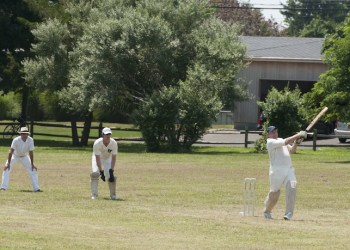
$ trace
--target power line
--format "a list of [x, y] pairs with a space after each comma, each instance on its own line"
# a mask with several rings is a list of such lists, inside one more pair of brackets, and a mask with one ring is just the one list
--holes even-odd
[[[212, 8], [225, 9], [247, 9], [264, 10], [301, 10], [320, 10], [320, 8], [295, 8], [273, 7], [258, 7], [240, 6], [212, 6]], [[347, 9], [339, 8], [321, 8], [323, 10], [345, 10]], [[350, 7], [350, 5], [348, 6], [345, 7]]]
[[213, 9], [214, 8], [225, 9], [246, 9], [267, 10], [320, 10], [318, 9], [327, 10], [344, 10], [340, 7], [345, 7], [350, 8], [350, 1], [346, 0], [342, 1], [338, 1], [334, 1], [325, 3], [321, 3], [317, 4], [318, 5], [313, 8], [309, 8], [301, 7], [289, 8], [288, 6], [281, 4], [265, 4], [267, 3], [262, 4], [242, 3], [238, 3], [234, 4], [225, 2], [216, 2], [212, 4]]

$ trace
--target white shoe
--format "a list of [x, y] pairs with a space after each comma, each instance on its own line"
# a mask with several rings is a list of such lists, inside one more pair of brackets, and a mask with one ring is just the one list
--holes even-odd
[[93, 200], [97, 199], [97, 195], [92, 195], [91, 198]]
[[287, 212], [283, 218], [286, 220], [291, 220], [291, 219], [293, 215], [293, 213], [292, 212], [288, 212], [288, 214]]
[[271, 213], [269, 212], [264, 212], [264, 215], [265, 219], [270, 220], [272, 220], [273, 219]]
[[112, 195], [111, 198], [113, 200], [117, 200], [117, 196], [116, 195]]

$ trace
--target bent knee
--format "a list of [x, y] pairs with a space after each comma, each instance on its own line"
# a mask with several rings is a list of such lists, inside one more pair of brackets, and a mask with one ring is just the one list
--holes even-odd
[[297, 181], [295, 180], [291, 181], [289, 181], [287, 182], [287, 186], [289, 186], [289, 187], [294, 189], [297, 188]]
[[91, 179], [98, 179], [100, 174], [97, 172], [92, 172], [90, 175]]

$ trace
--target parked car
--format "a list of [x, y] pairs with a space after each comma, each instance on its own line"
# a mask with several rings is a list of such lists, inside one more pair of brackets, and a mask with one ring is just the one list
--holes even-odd
[[334, 129], [334, 133], [336, 136], [340, 136], [342, 137], [338, 137], [340, 143], [345, 143], [347, 139], [350, 139], [350, 123], [344, 122], [337, 122], [337, 127], [338, 128]]
[[320, 134], [324, 134], [326, 135], [333, 134], [335, 127], [336, 123], [334, 122], [327, 122], [323, 120], [319, 120], [315, 125], [313, 128], [313, 129], [317, 129], [317, 133]]
[[[311, 131], [312, 129], [311, 133], [314, 129], [317, 129], [317, 133], [320, 134], [324, 134], [326, 135], [333, 134], [334, 130], [336, 126], [336, 122], [327, 122], [323, 120], [319, 120], [312, 128]], [[308, 125], [309, 124], [305, 124], [304, 127], [304, 131]]]

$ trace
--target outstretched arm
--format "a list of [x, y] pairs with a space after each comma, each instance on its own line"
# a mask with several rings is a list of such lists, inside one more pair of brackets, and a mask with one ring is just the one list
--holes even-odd
[[307, 136], [307, 132], [305, 131], [300, 131], [300, 132], [296, 134], [285, 139], [285, 143], [286, 145], [291, 144], [292, 144], [292, 147], [289, 149], [290, 153], [295, 153], [297, 148], [297, 144], [296, 140], [299, 138], [306, 138]]

